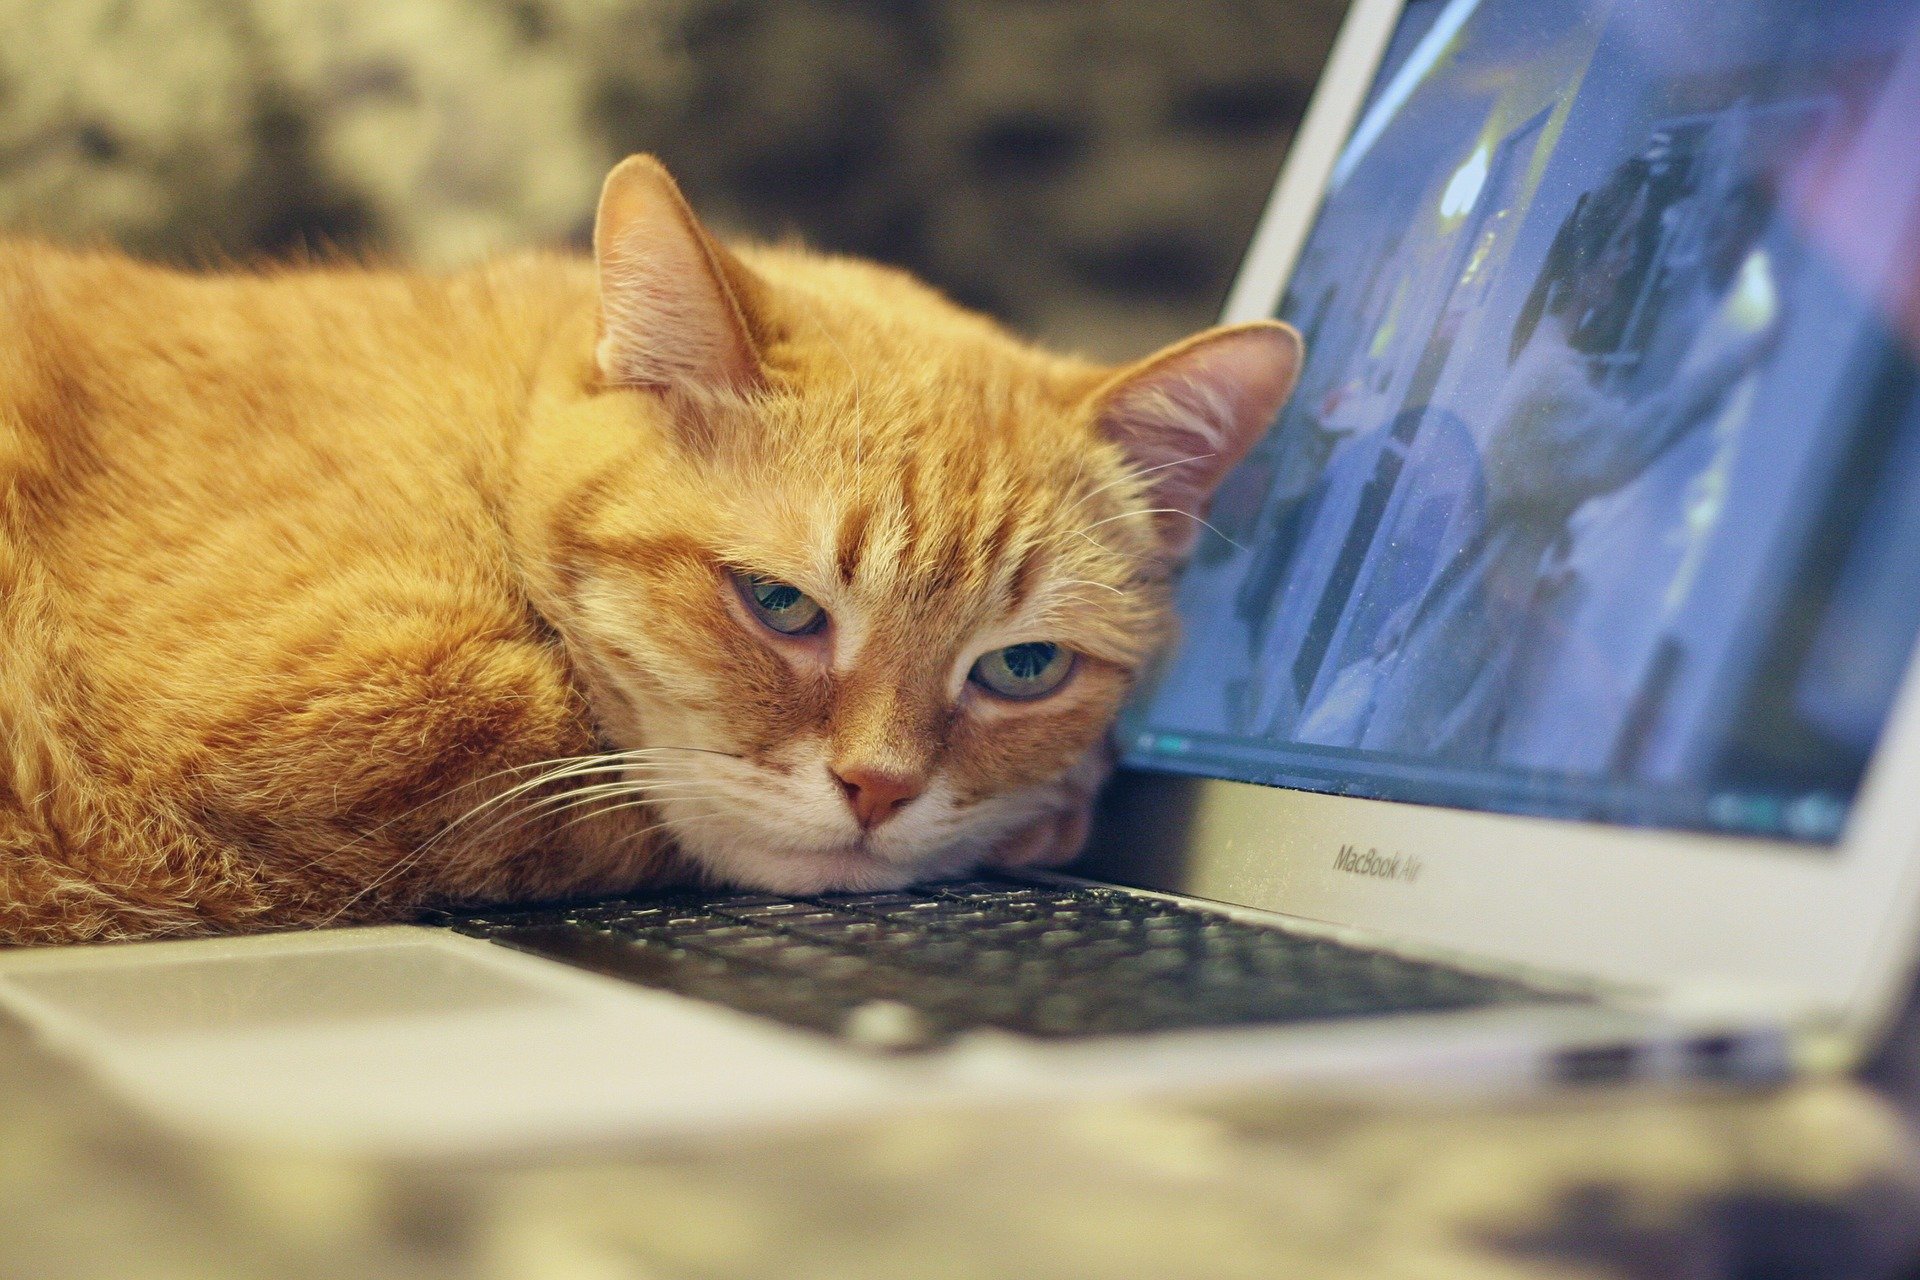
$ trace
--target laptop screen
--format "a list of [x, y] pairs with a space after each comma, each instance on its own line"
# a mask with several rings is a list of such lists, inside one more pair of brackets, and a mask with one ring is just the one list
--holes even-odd
[[1186, 640], [1123, 719], [1121, 742], [1131, 765], [1355, 796], [1830, 843], [1838, 837], [1920, 630], [1920, 2], [1903, 0], [1411, 0], [1276, 312], [1306, 335], [1309, 354], [1295, 399], [1220, 492], [1179, 594]]

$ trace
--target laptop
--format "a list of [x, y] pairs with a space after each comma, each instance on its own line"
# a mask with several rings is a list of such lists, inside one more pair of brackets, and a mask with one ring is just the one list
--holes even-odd
[[1920, 623], [1920, 69], [1919, 0], [1357, 0], [1225, 308], [1228, 322], [1277, 315], [1303, 331], [1310, 351], [1296, 398], [1224, 487], [1179, 592], [1185, 634], [1116, 728], [1121, 764], [1088, 855], [1068, 873], [959, 880], [899, 893], [786, 897], [692, 892], [453, 915], [407, 925], [0, 955], [0, 1002], [152, 1116], [203, 1136], [390, 1153], [486, 1151], [756, 1129], [886, 1108], [1229, 1086], [1514, 1088], [1642, 1079], [1762, 1080], [1847, 1069], [1871, 1043], [1905, 988], [1920, 933], [1920, 702], [1910, 670]]

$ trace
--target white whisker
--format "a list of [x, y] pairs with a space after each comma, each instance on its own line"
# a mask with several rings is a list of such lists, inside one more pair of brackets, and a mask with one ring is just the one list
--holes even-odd
[[1110, 584], [1085, 579], [1073, 578], [1065, 578], [1056, 580], [1059, 586], [1087, 586], [1101, 589], [1124, 598], [1128, 594], [1123, 590]]
[[1079, 498], [1069, 510], [1076, 510], [1091, 499], [1120, 485], [1170, 468], [1218, 457], [1216, 453], [1209, 453], [1178, 459], [1135, 471], [1131, 471], [1119, 478], [1104, 484]]
[[655, 823], [625, 836], [612, 847], [618, 847], [660, 830], [672, 828], [681, 829], [703, 822], [715, 820], [727, 816], [721, 813], [689, 815], [683, 818]]
[[452, 833], [483, 814], [528, 792], [567, 778], [624, 769], [624, 765], [587, 765], [581, 764], [547, 771], [473, 807], [437, 832], [420, 846], [420, 853], [445, 839]]
[[[471, 838], [475, 843], [497, 833], [518, 831], [537, 821], [551, 821], [577, 809], [587, 808], [599, 802], [635, 796], [644, 801], [683, 798], [685, 791], [711, 790], [714, 784], [698, 780], [640, 783], [611, 783], [565, 792], [542, 799], [526, 810], [502, 818]], [[559, 828], [564, 830], [571, 822]]]
[[[560, 829], [565, 830], [581, 822], [604, 817], [629, 809], [658, 804], [659, 800], [648, 795], [639, 798], [601, 808], [592, 808], [585, 812], [573, 815]], [[725, 793], [715, 792], [708, 795], [681, 795], [664, 798], [682, 801], [695, 801], [703, 799], [726, 799]], [[687, 821], [720, 816], [719, 814], [694, 814], [680, 820]], [[673, 820], [663, 818], [660, 826], [669, 825]]]
[[295, 871], [305, 870], [335, 857], [413, 815], [441, 803], [458, 792], [510, 774], [521, 773], [531, 769], [544, 768], [600, 758], [596, 755], [554, 758], [501, 769], [456, 785], [364, 832], [326, 854], [320, 855], [296, 867]]
[[521, 783], [467, 811], [436, 833], [421, 847], [421, 851], [441, 841], [457, 829], [505, 803], [540, 787], [571, 778], [630, 771], [643, 765], [661, 763], [643, 758], [675, 752], [687, 752], [737, 758], [736, 753], [689, 747], [648, 747], [574, 758], [563, 767], [554, 769]]
[[1130, 517], [1172, 514], [1187, 518], [1207, 529], [1238, 550], [1245, 551], [1245, 547], [1219, 530], [1205, 519], [1184, 510], [1175, 508], [1152, 508], [1135, 511], [1124, 512], [1101, 519], [1086, 527], [1083, 533], [1114, 521]]

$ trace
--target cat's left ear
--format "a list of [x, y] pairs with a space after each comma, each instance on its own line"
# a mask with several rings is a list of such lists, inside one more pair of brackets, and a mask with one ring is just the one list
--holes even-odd
[[1265, 321], [1208, 330], [1120, 371], [1094, 394], [1095, 430], [1119, 447], [1148, 490], [1153, 506], [1168, 513], [1156, 522], [1168, 552], [1181, 555], [1190, 548], [1215, 488], [1275, 420], [1297, 383], [1304, 347], [1297, 330], [1283, 323]]
[[610, 384], [689, 389], [747, 391], [759, 384], [762, 374], [752, 309], [758, 285], [751, 272], [702, 226], [664, 166], [650, 155], [635, 155], [618, 164], [604, 183], [595, 225], [594, 248], [599, 280], [600, 323], [595, 355], [601, 376]]

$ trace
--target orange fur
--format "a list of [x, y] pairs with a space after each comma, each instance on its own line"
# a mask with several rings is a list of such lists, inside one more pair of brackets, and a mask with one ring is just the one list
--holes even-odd
[[[1057, 857], [1078, 844], [1107, 721], [1168, 628], [1167, 569], [1180, 548], [1154, 509], [1196, 507], [1290, 389], [1298, 343], [1276, 325], [1221, 332], [1119, 373], [1037, 351], [892, 270], [787, 248], [724, 249], [701, 229], [657, 164], [632, 159], [608, 180], [595, 261], [528, 255], [442, 278], [344, 267], [190, 277], [107, 254], [0, 243], [0, 943], [73, 941], [394, 918], [421, 906], [620, 891], [685, 875], [788, 889], [894, 884], [987, 857]], [[1059, 692], [1031, 702], [996, 700], [965, 680], [980, 652], [1032, 639], [1062, 644], [1081, 656]], [[732, 569], [781, 578], [820, 601], [832, 623], [819, 637], [781, 638], [756, 625], [732, 585]], [[912, 778], [923, 794], [869, 832], [850, 820], [838, 776], [857, 768]]]

